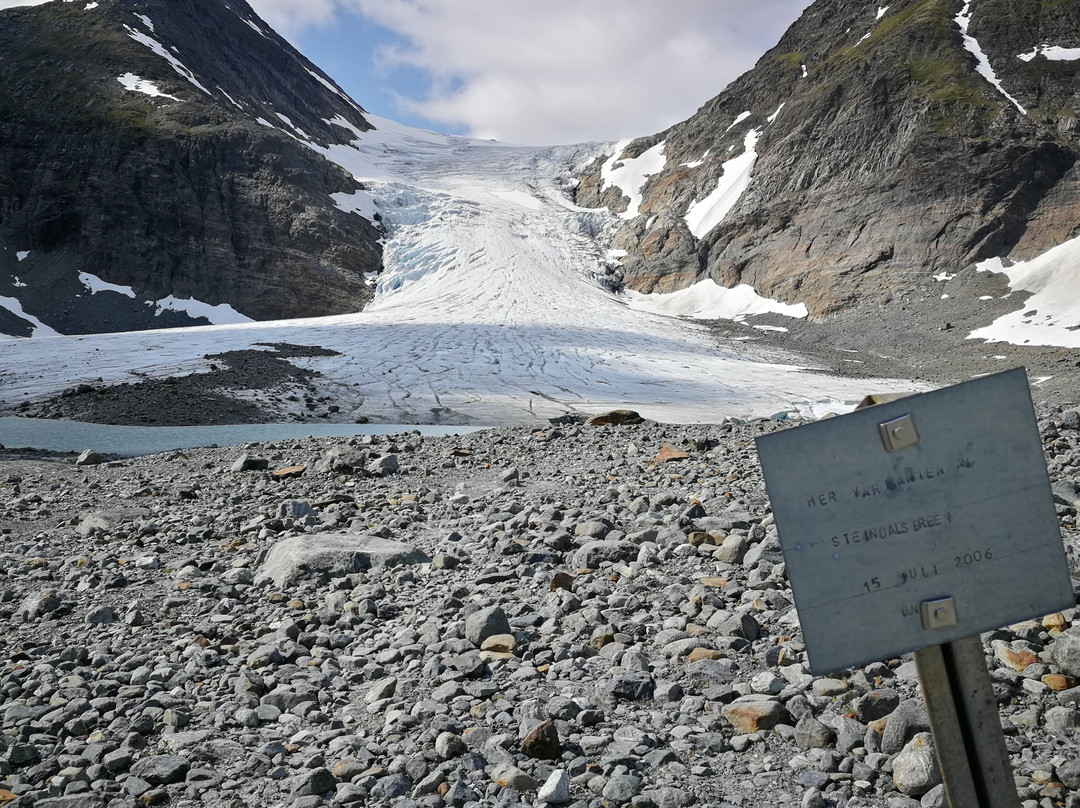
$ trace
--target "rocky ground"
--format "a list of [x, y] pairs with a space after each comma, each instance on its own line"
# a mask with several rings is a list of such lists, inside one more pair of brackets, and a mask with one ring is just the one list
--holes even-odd
[[[433, 440], [411, 433], [390, 437], [291, 441], [118, 460], [6, 454], [0, 464], [0, 806], [60, 808], [153, 805], [289, 805], [499, 806], [536, 805], [751, 808], [755, 806], [931, 808], [945, 803], [911, 659], [890, 659], [828, 677], [811, 677], [753, 444], [754, 436], [785, 426], [780, 421], [702, 426], [552, 426], [539, 430], [499, 429]], [[1080, 807], [1080, 626], [1071, 610], [983, 636], [1017, 784], [1025, 808]], [[1077, 576], [1075, 470], [1080, 461], [1080, 414], [1047, 410], [1041, 423], [1070, 563]]]
[[[1035, 400], [1051, 406], [1069, 406], [1080, 402], [1080, 354], [1074, 349], [1047, 346], [994, 343], [968, 338], [968, 334], [1019, 308], [1029, 295], [1023, 291], [1010, 293], [1006, 277], [967, 268], [946, 281], [927, 279], [920, 289], [892, 299], [884, 305], [866, 304], [815, 322], [770, 315], [748, 318], [745, 325], [721, 320], [715, 325], [719, 338], [753, 340], [756, 345], [802, 354], [807, 365], [850, 377], [866, 378], [871, 388], [873, 378], [908, 378], [934, 385], [958, 383], [982, 375], [1022, 366], [1027, 369]], [[760, 330], [755, 325], [778, 327], [784, 332]]]
[[[263, 423], [281, 420], [281, 409], [294, 409], [313, 417], [327, 418], [338, 410], [326, 397], [319, 394], [316, 382], [319, 372], [299, 367], [288, 360], [299, 357], [336, 355], [335, 351], [320, 347], [277, 343], [262, 345], [264, 349], [236, 350], [206, 356], [210, 366], [209, 371], [112, 385], [79, 385], [50, 400], [16, 409], [13, 414], [107, 424], [147, 426], [178, 426]], [[264, 403], [251, 399], [252, 393], [264, 399]]]

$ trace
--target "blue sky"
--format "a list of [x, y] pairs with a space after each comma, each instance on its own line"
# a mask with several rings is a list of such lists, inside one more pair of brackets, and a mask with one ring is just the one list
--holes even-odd
[[800, 14], [808, 0], [678, 0], [663, 4], [655, 0], [550, 0], [542, 4], [505, 0], [249, 0], [255, 11], [373, 113], [439, 131], [538, 144], [609, 140], [654, 133], [686, 118], [756, 61]]

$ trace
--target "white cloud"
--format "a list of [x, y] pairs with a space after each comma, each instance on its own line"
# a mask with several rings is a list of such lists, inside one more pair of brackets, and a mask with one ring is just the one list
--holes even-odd
[[250, 0], [250, 5], [261, 18], [282, 36], [290, 39], [305, 28], [325, 26], [335, 21], [336, 0]]
[[[260, 15], [286, 36], [306, 24], [325, 24], [336, 8], [342, 23], [351, 10], [399, 35], [407, 44], [383, 48], [376, 56], [385, 67], [407, 66], [429, 77], [431, 87], [425, 97], [400, 96], [401, 109], [449, 126], [464, 126], [475, 136], [530, 143], [580, 142], [650, 134], [684, 119], [755, 62], [807, 5], [808, 0], [681, 0], [675, 5], [648, 0], [549, 0], [543, 4], [482, 0], [261, 0], [251, 0]], [[318, 63], [318, 54], [307, 48], [308, 54]]]

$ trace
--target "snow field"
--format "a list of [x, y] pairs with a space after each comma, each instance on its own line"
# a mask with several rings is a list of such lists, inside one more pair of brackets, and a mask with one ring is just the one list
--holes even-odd
[[1013, 290], [1032, 292], [1021, 309], [1003, 316], [989, 325], [971, 332], [969, 338], [984, 339], [990, 342], [1004, 342], [1020, 345], [1041, 345], [1080, 348], [1080, 302], [1075, 291], [1080, 287], [1080, 236], [1058, 246], [1031, 260], [1006, 267], [1000, 258], [989, 259], [977, 265], [979, 271], [1005, 273]]
[[751, 130], [744, 139], [744, 151], [738, 156], [723, 163], [722, 173], [718, 180], [716, 189], [702, 200], [696, 201], [689, 206], [684, 217], [688, 227], [695, 238], [701, 239], [722, 221], [739, 200], [749, 185], [757, 158], [756, 145], [760, 136], [760, 130]]

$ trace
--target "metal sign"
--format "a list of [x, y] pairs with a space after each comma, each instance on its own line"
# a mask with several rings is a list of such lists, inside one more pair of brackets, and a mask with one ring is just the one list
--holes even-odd
[[757, 445], [813, 674], [827, 673], [952, 641], [1075, 605], [1060, 533], [1025, 372], [1021, 368], [757, 438]]

